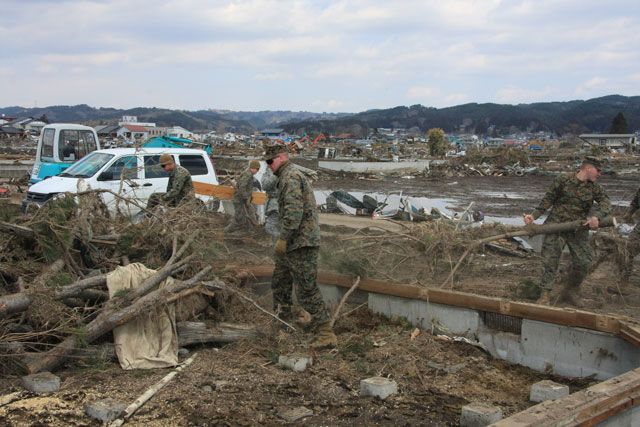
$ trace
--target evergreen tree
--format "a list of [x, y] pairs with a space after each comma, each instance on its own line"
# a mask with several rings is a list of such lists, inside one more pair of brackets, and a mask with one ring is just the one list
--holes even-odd
[[443, 130], [439, 128], [431, 128], [428, 133], [428, 142], [430, 155], [435, 156], [444, 155], [446, 148], [445, 135]]
[[629, 131], [627, 121], [622, 112], [619, 112], [613, 120], [611, 125], [610, 134], [629, 134]]

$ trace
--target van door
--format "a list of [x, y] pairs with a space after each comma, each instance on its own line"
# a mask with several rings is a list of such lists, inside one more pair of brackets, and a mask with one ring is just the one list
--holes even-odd
[[[122, 156], [117, 158], [98, 175], [95, 187], [97, 188], [109, 190], [125, 198], [133, 199], [142, 206], [146, 206], [146, 199], [140, 199], [139, 195], [141, 187], [141, 180], [139, 179], [138, 162], [137, 156], [133, 155]], [[125, 215], [134, 215], [141, 209], [136, 206], [109, 193], [103, 193], [103, 199], [111, 211], [120, 212]]]

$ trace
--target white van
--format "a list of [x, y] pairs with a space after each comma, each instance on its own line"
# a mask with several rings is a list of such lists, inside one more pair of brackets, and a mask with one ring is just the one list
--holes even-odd
[[[41, 206], [60, 193], [76, 193], [90, 189], [105, 189], [135, 201], [139, 205], [144, 207], [152, 193], [166, 191], [169, 174], [158, 165], [160, 155], [166, 153], [172, 155], [176, 163], [186, 168], [191, 174], [196, 195], [209, 208], [215, 208], [213, 190], [218, 184], [217, 175], [211, 159], [205, 151], [196, 149], [176, 148], [115, 148], [98, 150], [89, 154], [57, 176], [52, 177], [35, 184], [30, 187], [26, 198], [23, 202], [23, 211], [26, 211], [29, 205]], [[129, 203], [105, 191], [101, 195], [111, 212], [120, 212], [126, 215], [134, 215], [140, 211], [139, 206]]]

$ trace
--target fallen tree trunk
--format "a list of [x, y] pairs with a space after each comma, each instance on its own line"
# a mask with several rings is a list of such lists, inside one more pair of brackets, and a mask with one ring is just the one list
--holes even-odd
[[185, 347], [190, 345], [211, 342], [227, 343], [234, 342], [244, 339], [249, 339], [258, 337], [259, 333], [255, 327], [240, 324], [222, 323], [218, 324], [215, 328], [207, 328], [206, 324], [202, 322], [180, 322], [176, 323], [179, 347]]
[[35, 239], [35, 232], [30, 228], [23, 226], [2, 221], [0, 221], [0, 230], [5, 232], [10, 233], [23, 238], [31, 239]]
[[[71, 335], [51, 350], [43, 354], [34, 355], [35, 359], [27, 361], [26, 366], [29, 373], [35, 373], [43, 371], [50, 371], [63, 363], [74, 354], [80, 343], [91, 343], [104, 334], [123, 324], [154, 307], [161, 304], [165, 304], [175, 300], [176, 294], [194, 287], [198, 283], [191, 280], [186, 282], [176, 281], [171, 286], [156, 290], [145, 295], [126, 307], [111, 307], [103, 309], [100, 314], [83, 329], [82, 336]], [[209, 271], [211, 267], [208, 267], [202, 271]]]
[[[585, 228], [585, 220], [577, 220], [572, 222], [545, 224], [539, 225], [533, 223], [523, 227], [519, 230], [492, 236], [472, 242], [463, 254], [447, 278], [440, 287], [443, 288], [450, 280], [453, 285], [453, 278], [461, 263], [472, 250], [481, 245], [497, 240], [514, 237], [523, 236], [533, 236], [543, 234], [553, 234], [565, 232], [573, 232]], [[599, 228], [616, 226], [617, 222], [615, 217], [605, 217], [599, 223]]]
[[[103, 295], [99, 295], [92, 292], [85, 292], [90, 288], [106, 285], [106, 273], [101, 275], [83, 279], [57, 290], [54, 295], [56, 299], [63, 300], [78, 297], [89, 299], [101, 299]], [[0, 298], [0, 319], [12, 314], [24, 311], [30, 306], [32, 300], [28, 292], [21, 292], [8, 295]], [[60, 260], [59, 266], [55, 262], [40, 276], [46, 276], [41, 279], [38, 277], [34, 282], [34, 284], [38, 283], [54, 273], [54, 271], [63, 267], [64, 263]]]

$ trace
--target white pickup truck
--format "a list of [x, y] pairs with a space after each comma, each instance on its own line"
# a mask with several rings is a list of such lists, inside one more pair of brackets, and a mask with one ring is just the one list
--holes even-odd
[[[60, 174], [30, 186], [27, 196], [23, 201], [23, 212], [32, 204], [40, 206], [61, 193], [76, 193], [89, 189], [105, 189], [135, 201], [138, 205], [145, 206], [151, 194], [155, 192], [165, 192], [168, 182], [168, 173], [158, 165], [160, 155], [166, 153], [172, 155], [176, 163], [186, 168], [191, 174], [196, 195], [209, 208], [213, 208], [216, 198], [226, 198], [227, 187], [220, 187], [214, 166], [208, 154], [203, 150], [180, 148], [116, 148], [97, 150], [87, 155]], [[104, 201], [110, 210], [133, 216], [140, 210], [135, 204], [129, 203], [105, 191], [102, 195]]]

